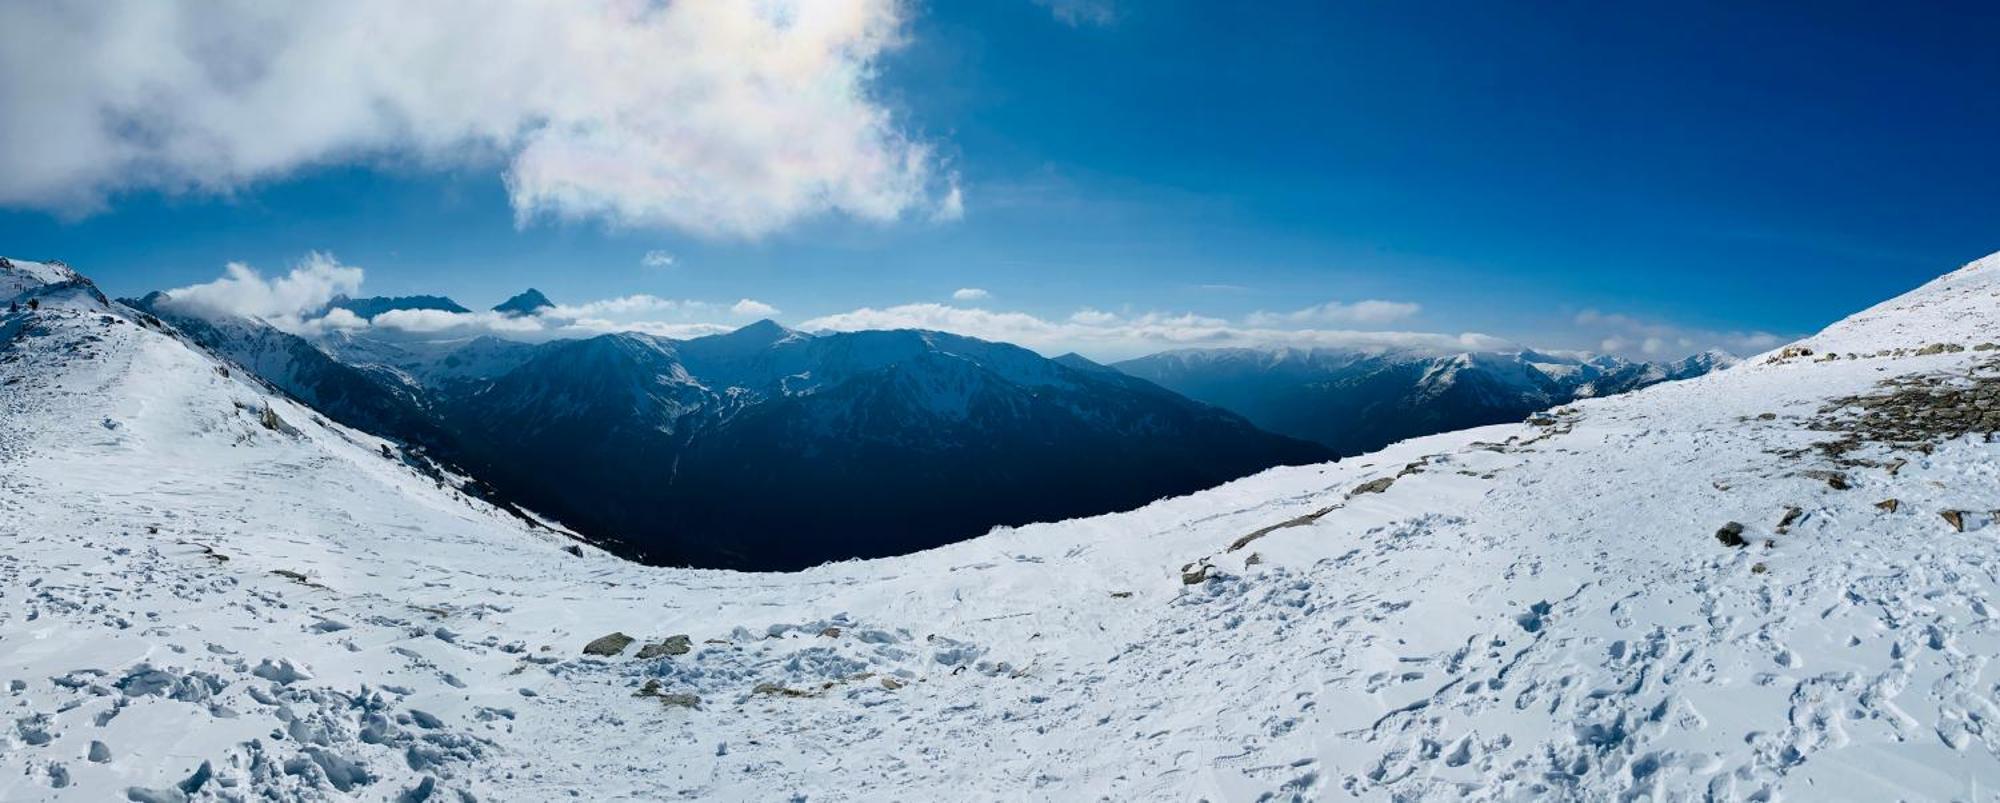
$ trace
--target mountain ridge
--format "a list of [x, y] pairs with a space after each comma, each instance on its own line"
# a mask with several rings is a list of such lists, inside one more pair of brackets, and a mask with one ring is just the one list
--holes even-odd
[[1238, 412], [1263, 429], [1319, 443], [1343, 455], [1359, 454], [1410, 437], [1520, 419], [1534, 412], [1582, 399], [1624, 393], [1664, 381], [1692, 378], [1734, 364], [1736, 359], [1722, 352], [1702, 353], [1668, 363], [1634, 362], [1607, 355], [1561, 354], [1532, 350], [1446, 353], [1411, 351], [1279, 347], [1175, 350], [1116, 363], [1110, 367], [1149, 380], [1187, 396]]

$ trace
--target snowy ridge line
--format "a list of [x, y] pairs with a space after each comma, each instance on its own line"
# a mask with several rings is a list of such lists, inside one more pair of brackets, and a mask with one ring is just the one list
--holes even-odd
[[[334, 437], [299, 405], [217, 372], [211, 357], [77, 298], [0, 319], [0, 694], [0, 799], [285, 799], [911, 799], [954, 788], [972, 797], [1072, 799], [1963, 799], [2000, 782], [2000, 705], [1986, 671], [2000, 648], [2000, 559], [1993, 547], [2000, 482], [2000, 354], [1976, 349], [2000, 324], [1990, 271], [1967, 269], [1801, 341], [1818, 352], [1577, 404], [1524, 421], [1417, 439], [1337, 463], [1277, 470], [1126, 513], [1010, 529], [927, 552], [775, 575], [657, 569], [562, 551], [557, 540], [371, 452], [368, 436]], [[265, 403], [300, 434], [262, 424]]]

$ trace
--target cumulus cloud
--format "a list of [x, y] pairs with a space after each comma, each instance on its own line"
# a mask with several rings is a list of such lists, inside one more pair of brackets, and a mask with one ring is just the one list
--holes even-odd
[[1417, 303], [1370, 299], [1351, 303], [1333, 301], [1289, 312], [1273, 312], [1261, 311], [1253, 313], [1246, 319], [1248, 323], [1258, 326], [1272, 326], [1312, 324], [1379, 325], [1406, 319], [1417, 314], [1421, 308]]
[[1477, 333], [1455, 334], [1303, 328], [1273, 328], [1189, 313], [1151, 313], [1123, 316], [1088, 308], [1079, 310], [1063, 320], [1052, 320], [1029, 314], [931, 303], [918, 303], [881, 308], [865, 308], [803, 321], [799, 327], [809, 331], [843, 331], [908, 328], [931, 329], [1014, 343], [1048, 353], [1074, 350], [1106, 359], [1120, 359], [1172, 348], [1289, 346], [1345, 348], [1375, 351], [1406, 350], [1433, 352], [1506, 349], [1514, 346], [1504, 339]]
[[[286, 329], [301, 329], [305, 318], [315, 315], [337, 295], [354, 293], [359, 289], [364, 274], [360, 268], [342, 265], [330, 254], [312, 252], [302, 259], [284, 276], [266, 280], [255, 268], [239, 261], [226, 264], [223, 276], [213, 281], [172, 290], [167, 293], [169, 306], [192, 314], [210, 316], [220, 315], [260, 318]], [[336, 326], [349, 327], [359, 319], [351, 314], [333, 321]]]
[[954, 179], [940, 174], [931, 145], [908, 134], [871, 87], [880, 59], [904, 41], [906, 4], [898, 0], [545, 0], [405, 2], [401, 0], [101, 0], [85, 3], [10, 3], [0, 7], [0, 185], [0, 204], [82, 214], [102, 209], [112, 195], [132, 189], [224, 193], [320, 164], [389, 160], [448, 166], [500, 166], [518, 220], [594, 218], [625, 227], [671, 227], [714, 236], [754, 237], [816, 215], [835, 213], [876, 221], [963, 210]]
[[952, 299], [960, 301], [976, 301], [990, 298], [990, 294], [987, 290], [980, 288], [960, 288], [952, 293]]
[[641, 265], [647, 268], [660, 269], [671, 267], [677, 262], [674, 256], [662, 250], [648, 250], [641, 259]]
[[1596, 339], [1597, 349], [1606, 353], [1655, 359], [1678, 357], [1704, 350], [1718, 349], [1740, 357], [1767, 351], [1793, 338], [1758, 330], [1709, 330], [1646, 320], [1622, 314], [1587, 309], [1575, 314], [1573, 322], [1587, 337]]
[[1119, 315], [1087, 307], [1070, 314], [1069, 319], [1073, 323], [1099, 326], [1111, 324], [1119, 320]]
[[322, 328], [336, 330], [356, 330], [363, 329], [369, 326], [370, 322], [350, 310], [343, 308], [332, 308], [317, 321]]
[[743, 298], [730, 307], [731, 313], [738, 316], [747, 317], [768, 317], [776, 315], [780, 312], [777, 308], [769, 304], [749, 298]]

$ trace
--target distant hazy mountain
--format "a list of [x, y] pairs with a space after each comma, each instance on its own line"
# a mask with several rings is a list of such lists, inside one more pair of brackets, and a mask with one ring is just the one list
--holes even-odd
[[1520, 419], [1528, 414], [1580, 398], [1620, 394], [1658, 382], [1695, 377], [1735, 363], [1735, 358], [1722, 352], [1704, 352], [1673, 363], [1634, 362], [1611, 356], [1566, 356], [1533, 351], [1468, 353], [1442, 355], [1315, 348], [1177, 350], [1117, 363], [1116, 368], [1193, 398], [1239, 413], [1263, 429], [1319, 443], [1345, 455], [1364, 453], [1406, 438]]
[[491, 308], [493, 311], [509, 315], [531, 315], [541, 309], [554, 307], [553, 303], [538, 290], [531, 288]]
[[399, 297], [375, 297], [351, 298], [341, 295], [335, 297], [326, 305], [327, 309], [346, 309], [362, 319], [370, 320], [385, 312], [396, 310], [434, 310], [457, 313], [465, 313], [471, 311], [449, 298], [441, 296], [422, 295]]

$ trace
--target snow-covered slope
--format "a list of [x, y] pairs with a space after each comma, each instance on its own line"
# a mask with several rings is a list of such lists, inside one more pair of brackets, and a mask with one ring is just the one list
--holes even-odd
[[[483, 799], [1350, 799], [1972, 799], [2000, 783], [2000, 710], [1986, 666], [2000, 649], [1997, 491], [2000, 353], [1973, 349], [2000, 326], [2000, 260], [1975, 266], [1814, 337], [1842, 359], [1782, 355], [1509, 424], [1414, 440], [1338, 464], [1282, 469], [1124, 514], [1009, 530], [915, 555], [772, 575], [654, 569], [560, 550], [560, 541], [417, 477], [363, 436], [315, 425], [310, 412], [262, 396], [177, 340], [78, 298], [0, 320], [0, 674], [8, 721], [0, 741], [0, 799], [235, 798]], [[617, 631], [637, 638], [610, 656], [585, 655], [585, 644]], [[237, 403], [271, 408], [300, 432], [267, 429]]]
[[21, 260], [0, 260], [0, 302], [6, 302], [46, 287], [79, 281], [81, 277], [61, 262], [46, 263]]

